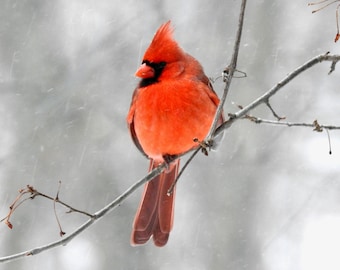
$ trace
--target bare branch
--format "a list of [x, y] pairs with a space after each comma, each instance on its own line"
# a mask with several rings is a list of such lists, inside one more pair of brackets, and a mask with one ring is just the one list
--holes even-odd
[[121, 195], [109, 204], [97, 212], [88, 220], [71, 233], [57, 241], [45, 245], [12, 255], [3, 257], [0, 258], [0, 263], [12, 261], [28, 256], [35, 255], [47, 250], [63, 245], [65, 245], [82, 232], [87, 228], [99, 220], [109, 212], [119, 205], [128, 197], [138, 188], [145, 183], [149, 181], [162, 172], [166, 168], [166, 164], [162, 164], [156, 168], [152, 171], [146, 176], [137, 182], [128, 189]]
[[[6, 225], [11, 229], [13, 228], [12, 223], [11, 225], [10, 219], [16, 209], [21, 205], [28, 200], [33, 199], [39, 196], [40, 196], [53, 201], [54, 205], [54, 209], [55, 208], [55, 204], [58, 203], [69, 209], [68, 213], [73, 212], [74, 212], [86, 215], [87, 216], [92, 217], [94, 216], [86, 212], [75, 208], [67, 204], [59, 199], [59, 188], [57, 194], [55, 198], [52, 197], [39, 191], [32, 186], [27, 184], [26, 188], [19, 190], [19, 195], [15, 198], [14, 202], [10, 205], [9, 210], [10, 208], [9, 212], [6, 217], [0, 220], [0, 222], [5, 222]], [[60, 226], [59, 221], [57, 216], [56, 217], [60, 228]], [[59, 187], [60, 189], [60, 184]]]
[[231, 83], [237, 64], [237, 62], [242, 33], [243, 27], [244, 17], [246, 4], [247, 0], [243, 0], [241, 6], [239, 18], [238, 28], [234, 45], [233, 53], [232, 58], [230, 63], [226, 68], [223, 73], [223, 76], [225, 84], [224, 90], [218, 107], [215, 114], [214, 120], [211, 127], [206, 139], [207, 142], [211, 141], [215, 136], [214, 135], [217, 125], [218, 122], [222, 113], [224, 105]]
[[340, 130], [340, 126], [329, 125], [325, 125], [319, 124], [317, 120], [314, 120], [313, 123], [304, 123], [290, 122], [274, 120], [263, 119], [258, 117], [247, 115], [245, 118], [257, 124], [266, 124], [279, 126], [296, 127], [309, 127], [314, 128], [315, 131], [321, 132], [324, 130], [322, 129], [329, 130]]
[[58, 189], [55, 199], [53, 200], [53, 204], [54, 212], [56, 219], [60, 232], [60, 236], [66, 235], [65, 234], [65, 233], [62, 229], [60, 221], [57, 214], [56, 208], [56, 204], [59, 200], [59, 194], [61, 185], [61, 181], [59, 181]]
[[248, 114], [252, 110], [261, 104], [265, 103], [282, 88], [295, 78], [302, 73], [315, 65], [325, 61], [332, 61], [331, 72], [335, 70], [335, 64], [340, 61], [340, 55], [330, 55], [327, 53], [322, 55], [317, 56], [311, 59], [304, 64], [299, 67], [289, 74], [287, 76], [261, 96], [237, 112], [233, 114], [229, 114], [229, 119], [226, 121], [219, 127], [215, 130], [214, 136], [216, 136], [226, 129], [230, 127], [236, 120], [241, 118]]

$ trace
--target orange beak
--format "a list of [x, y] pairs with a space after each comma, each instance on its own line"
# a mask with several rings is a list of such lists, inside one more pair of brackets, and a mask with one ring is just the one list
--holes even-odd
[[135, 74], [135, 76], [145, 79], [154, 77], [155, 76], [155, 72], [153, 68], [149, 66], [144, 63], [138, 68], [138, 69]]

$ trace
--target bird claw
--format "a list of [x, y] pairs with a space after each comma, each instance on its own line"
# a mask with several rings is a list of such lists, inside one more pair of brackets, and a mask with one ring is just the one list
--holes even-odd
[[207, 156], [208, 156], [208, 153], [212, 147], [214, 143], [213, 144], [213, 140], [209, 140], [207, 141], [205, 140], [201, 141], [197, 138], [194, 138], [193, 141], [199, 144], [201, 148], [202, 153]]
[[166, 166], [166, 171], [168, 171], [170, 167], [170, 163], [177, 159], [178, 155], [172, 155], [166, 154], [164, 155], [163, 156], [164, 163]]

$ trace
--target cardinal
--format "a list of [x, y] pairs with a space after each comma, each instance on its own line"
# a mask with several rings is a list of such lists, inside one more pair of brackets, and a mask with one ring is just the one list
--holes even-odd
[[[139, 150], [150, 160], [149, 172], [164, 162], [168, 162], [167, 169], [146, 184], [144, 190], [141, 201], [134, 220], [131, 241], [132, 245], [144, 244], [152, 237], [155, 245], [161, 247], [167, 243], [173, 224], [175, 190], [168, 196], [168, 190], [177, 177], [180, 163], [179, 158], [169, 164], [171, 157], [178, 156], [200, 146], [199, 142], [204, 140], [208, 133], [214, 117], [219, 100], [201, 66], [195, 58], [183, 51], [173, 37], [173, 29], [169, 21], [160, 26], [145, 53], [142, 62], [135, 75], [141, 79], [133, 94], [130, 108], [127, 117], [128, 127], [133, 141]], [[219, 123], [223, 123], [223, 116], [220, 116]]]

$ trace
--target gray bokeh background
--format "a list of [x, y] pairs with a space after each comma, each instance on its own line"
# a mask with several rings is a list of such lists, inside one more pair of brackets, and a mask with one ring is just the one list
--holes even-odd
[[[154, 33], [161, 23], [171, 19], [176, 28], [175, 36], [181, 46], [201, 62], [208, 76], [217, 78], [230, 59], [237, 24], [240, 1], [173, 1], [117, 1], [65, 0], [47, 1], [35, 0], [17, 1], [7, 0], [0, 3], [0, 217], [5, 216], [19, 189], [29, 184], [53, 197], [58, 189], [58, 180], [62, 181], [60, 199], [78, 208], [93, 213], [114, 199], [146, 173], [148, 162], [137, 150], [130, 139], [125, 120], [133, 90], [137, 82], [134, 73]], [[314, 132], [306, 128], [293, 128], [258, 125], [243, 119], [228, 129], [219, 151], [197, 157], [185, 172], [178, 185], [174, 228], [167, 246], [160, 249], [150, 244], [140, 247], [131, 247], [129, 243], [131, 226], [142, 189], [126, 200], [122, 205], [68, 244], [33, 257], [0, 265], [0, 269], [202, 269], [339, 269], [340, 229], [340, 132], [330, 132], [333, 154], [329, 156], [327, 134]], [[257, 1], [248, 3], [239, 59], [238, 68], [247, 73], [247, 78], [233, 80], [231, 91], [225, 106], [225, 113], [237, 111], [236, 104], [246, 105], [274, 85], [291, 71], [314, 56], [328, 51], [340, 54], [339, 44], [333, 42], [336, 31], [334, 6], [313, 15], [307, 1]], [[339, 68], [328, 77], [330, 63], [323, 63], [306, 72], [279, 92], [271, 101], [278, 114], [286, 116], [288, 121], [310, 123], [317, 118], [320, 123], [339, 125]], [[12, 217], [13, 231], [0, 223], [0, 256], [5, 256], [58, 240], [59, 233], [51, 201], [38, 198], [21, 206]], [[70, 233], [87, 219], [79, 214], [66, 214], [64, 208], [58, 207], [59, 218], [66, 233]], [[273, 118], [267, 107], [260, 107], [251, 113], [262, 118]], [[219, 79], [213, 86], [220, 95], [223, 85]]]

